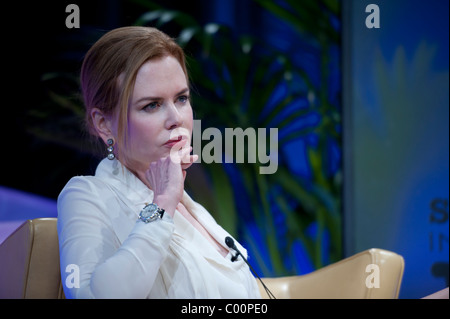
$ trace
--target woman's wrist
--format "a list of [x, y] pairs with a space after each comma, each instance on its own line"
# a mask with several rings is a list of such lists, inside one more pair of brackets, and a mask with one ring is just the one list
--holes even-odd
[[173, 217], [175, 211], [178, 204], [173, 198], [168, 198], [170, 197], [162, 195], [158, 195], [154, 197], [153, 202], [153, 203], [157, 204], [160, 208], [164, 209], [166, 213]]

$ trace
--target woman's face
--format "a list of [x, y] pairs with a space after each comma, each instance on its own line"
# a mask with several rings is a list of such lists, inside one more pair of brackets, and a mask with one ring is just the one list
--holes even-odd
[[177, 59], [171, 56], [166, 56], [161, 58], [146, 62], [138, 71], [134, 89], [128, 111], [128, 135], [126, 152], [127, 156], [127, 166], [136, 172], [142, 173], [148, 169], [150, 163], [156, 161], [160, 158], [169, 156], [171, 148], [178, 142], [177, 147], [181, 144], [179, 139], [185, 139], [188, 148], [192, 137], [193, 115], [189, 97], [189, 89], [185, 74]]

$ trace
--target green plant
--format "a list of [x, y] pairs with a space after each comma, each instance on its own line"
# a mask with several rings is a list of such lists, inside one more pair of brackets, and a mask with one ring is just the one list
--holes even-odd
[[[320, 78], [319, 85], [313, 85], [309, 75], [301, 68], [296, 67], [296, 71], [300, 73], [313, 96], [318, 97], [318, 101], [312, 109], [316, 108], [321, 116], [321, 120], [314, 129], [318, 139], [317, 147], [308, 147], [308, 158], [313, 171], [312, 187], [309, 191], [313, 198], [310, 209], [315, 210], [317, 221], [321, 230], [326, 229], [330, 232], [331, 240], [330, 256], [332, 261], [339, 260], [342, 256], [341, 247], [342, 243], [341, 224], [342, 172], [341, 168], [331, 174], [327, 170], [328, 165], [327, 161], [330, 157], [327, 141], [332, 140], [341, 150], [341, 137], [340, 133], [341, 121], [340, 107], [330, 96], [329, 83], [332, 49], [340, 45], [340, 33], [334, 25], [340, 14], [340, 2], [336, 0], [306, 0], [302, 1], [290, 0], [279, 1], [263, 0], [253, 0], [291, 26], [299, 36], [318, 48], [320, 63]], [[322, 243], [320, 235], [315, 243], [314, 259], [316, 268], [322, 266], [320, 251]], [[296, 132], [297, 136], [301, 136], [304, 132]], [[302, 189], [297, 187], [297, 193], [301, 193]], [[294, 189], [293, 185], [285, 190]]]

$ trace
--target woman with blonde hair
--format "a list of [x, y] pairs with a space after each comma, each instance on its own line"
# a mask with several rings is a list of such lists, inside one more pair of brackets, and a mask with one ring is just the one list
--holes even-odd
[[[258, 286], [248, 267], [242, 259], [235, 260], [224, 241], [229, 235], [200, 204], [196, 203], [184, 190], [186, 171], [198, 158], [190, 154], [193, 120], [188, 75], [183, 51], [173, 39], [157, 29], [145, 27], [123, 27], [108, 32], [96, 42], [86, 54], [81, 71], [81, 83], [86, 113], [86, 124], [90, 133], [104, 145], [107, 155], [99, 164], [94, 176], [74, 176], [63, 189], [58, 199], [58, 231], [60, 250], [60, 262], [64, 291], [67, 298], [260, 298]], [[66, 280], [68, 266], [78, 271], [78, 275]], [[246, 256], [246, 250], [237, 243], [239, 250]]]

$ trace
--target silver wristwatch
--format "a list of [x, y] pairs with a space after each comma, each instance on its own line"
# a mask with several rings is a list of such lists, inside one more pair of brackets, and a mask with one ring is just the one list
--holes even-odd
[[142, 210], [139, 215], [139, 219], [146, 223], [149, 223], [162, 218], [164, 214], [165, 210], [161, 208], [156, 204], [154, 203], [150, 203], [152, 204], [147, 204]]

